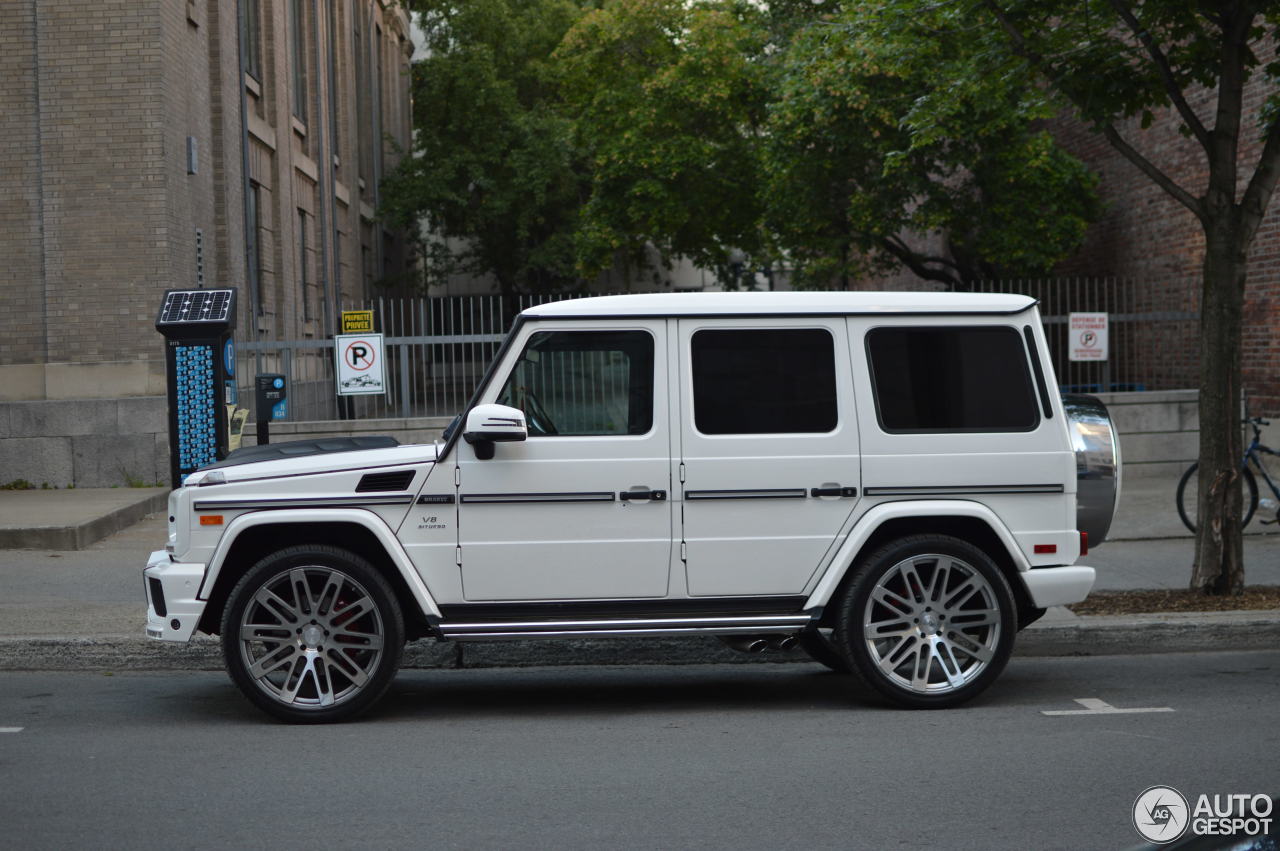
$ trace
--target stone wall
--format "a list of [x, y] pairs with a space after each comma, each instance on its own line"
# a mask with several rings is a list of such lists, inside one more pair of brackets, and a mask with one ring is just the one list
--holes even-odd
[[167, 407], [165, 397], [139, 397], [114, 400], [41, 401], [0, 404], [0, 485], [23, 479], [37, 486], [64, 487], [104, 487], [167, 484], [169, 477]]

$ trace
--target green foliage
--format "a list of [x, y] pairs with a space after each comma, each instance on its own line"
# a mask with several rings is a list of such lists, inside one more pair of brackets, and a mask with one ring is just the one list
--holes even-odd
[[591, 183], [578, 234], [579, 268], [588, 274], [607, 267], [618, 254], [637, 256], [648, 242], [667, 256], [686, 256], [703, 267], [727, 268], [734, 250], [755, 251], [760, 243], [760, 206], [757, 147], [767, 94], [764, 70], [757, 60], [763, 48], [763, 31], [753, 7], [728, 3], [689, 3], [682, 0], [613, 0], [579, 20], [556, 53], [567, 110], [574, 117], [578, 142], [590, 155]]
[[429, 278], [455, 272], [494, 273], [505, 292], [559, 289], [576, 285], [571, 241], [585, 174], [572, 143], [572, 125], [556, 108], [556, 90], [548, 57], [583, 10], [570, 0], [421, 0], [410, 4], [426, 36], [427, 56], [412, 65], [416, 144], [397, 171], [384, 182], [382, 216], [413, 232], [424, 217], [431, 231], [421, 244]]
[[1097, 212], [1094, 176], [1056, 145], [1039, 124], [1056, 109], [1005, 50], [999, 67], [987, 63], [995, 41], [974, 38], [967, 8], [891, 0], [840, 7], [836, 0], [604, 0], [469, 0], [464, 4], [424, 0], [413, 4], [427, 35], [428, 56], [414, 66], [416, 149], [384, 187], [384, 215], [405, 227], [424, 215], [430, 227], [422, 245], [430, 274], [493, 272], [507, 291], [568, 288], [624, 261], [637, 262], [651, 245], [667, 257], [685, 256], [732, 283], [735, 264], [792, 266], [799, 285], [829, 286], [866, 271], [906, 264], [920, 275], [960, 287], [981, 276], [1042, 272], [1076, 247]]
[[[795, 264], [798, 283], [819, 285], [903, 263], [923, 277], [960, 287], [978, 278], [1045, 271], [1079, 244], [1089, 223], [1097, 217], [1096, 179], [1081, 162], [1061, 150], [1039, 125], [1055, 108], [1026, 77], [982, 62], [966, 15], [958, 7], [885, 1], [859, 4], [813, 22], [796, 34], [778, 65], [765, 149], [771, 231]], [[937, 233], [932, 252], [920, 236]]]
[[0, 484], [0, 490], [32, 490], [37, 489], [37, 486], [29, 481], [21, 478], [18, 478], [2, 484]]

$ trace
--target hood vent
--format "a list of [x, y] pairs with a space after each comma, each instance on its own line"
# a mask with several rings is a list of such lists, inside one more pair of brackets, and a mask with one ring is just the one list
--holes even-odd
[[404, 491], [408, 489], [416, 473], [412, 470], [394, 472], [367, 474], [362, 477], [355, 490], [359, 493], [371, 492]]

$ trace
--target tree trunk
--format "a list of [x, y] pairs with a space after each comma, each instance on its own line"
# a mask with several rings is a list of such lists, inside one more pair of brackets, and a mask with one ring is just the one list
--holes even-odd
[[1228, 208], [1207, 222], [1201, 310], [1201, 349], [1199, 410], [1200, 428], [1198, 510], [1195, 559], [1190, 586], [1194, 590], [1214, 595], [1238, 594], [1243, 592], [1241, 459], [1243, 455], [1242, 432], [1240, 423], [1242, 327], [1246, 258], [1237, 209]]

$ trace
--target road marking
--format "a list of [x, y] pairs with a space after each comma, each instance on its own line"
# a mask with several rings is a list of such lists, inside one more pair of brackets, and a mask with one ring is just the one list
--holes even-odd
[[1064, 710], [1040, 711], [1043, 715], [1052, 716], [1126, 714], [1175, 712], [1175, 710], [1169, 707], [1123, 708], [1117, 708], [1102, 700], [1094, 698], [1084, 698], [1073, 701], [1086, 708], [1075, 710]]
[[25, 728], [21, 727], [0, 727], [0, 734], [7, 733], [16, 733], [20, 732]]

